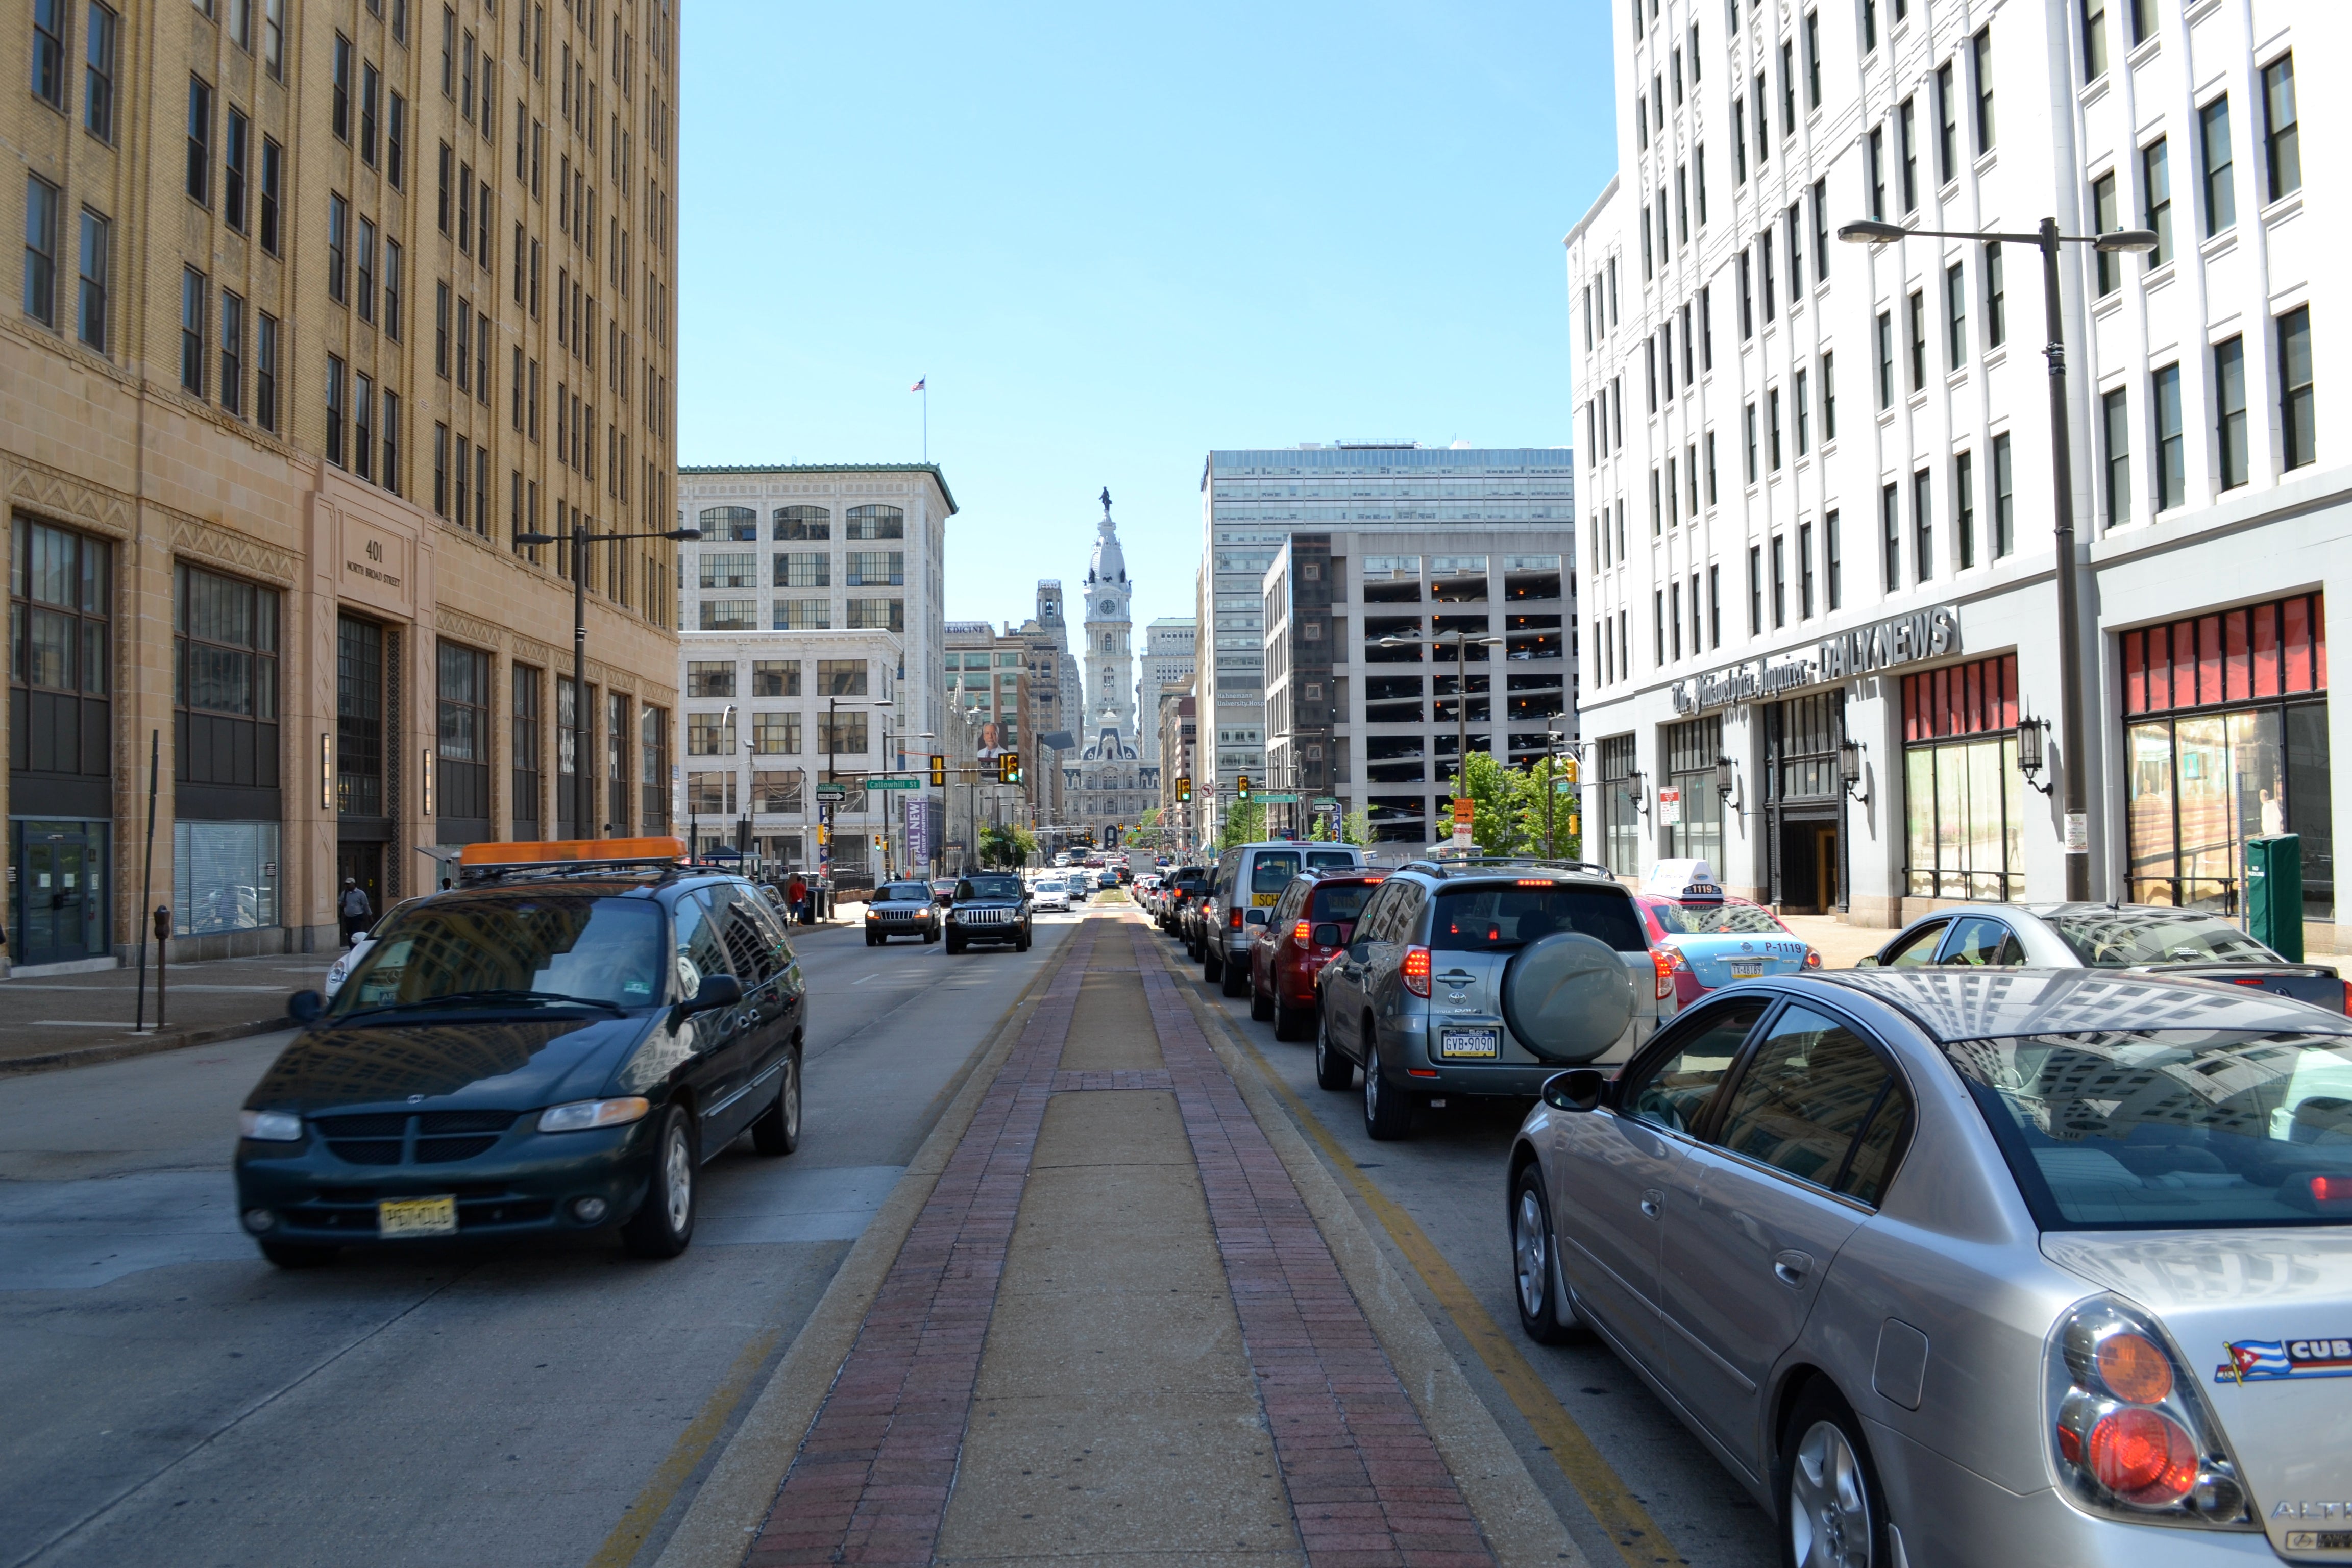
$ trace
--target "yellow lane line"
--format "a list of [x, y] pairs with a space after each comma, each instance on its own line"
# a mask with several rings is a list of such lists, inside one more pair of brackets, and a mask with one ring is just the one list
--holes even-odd
[[635, 1560], [652, 1531], [724, 1427], [728, 1415], [741, 1399], [781, 1337], [782, 1328], [772, 1328], [758, 1335], [743, 1347], [700, 1412], [684, 1431], [589, 1563], [587, 1568], [624, 1568]]
[[1376, 1185], [1220, 1006], [1215, 1012], [1300, 1126], [1379, 1220], [1521, 1415], [1613, 1544], [1627, 1568], [1651, 1568], [1686, 1561], [1580, 1427], [1569, 1415], [1538, 1374], [1415, 1221]]

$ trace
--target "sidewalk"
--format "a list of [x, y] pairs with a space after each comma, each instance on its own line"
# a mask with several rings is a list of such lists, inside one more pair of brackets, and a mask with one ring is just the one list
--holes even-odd
[[337, 952], [289, 953], [172, 965], [168, 971], [164, 1029], [155, 1030], [157, 973], [152, 956], [145, 976], [147, 1032], [135, 1032], [141, 973], [136, 965], [93, 973], [0, 980], [0, 1075], [103, 1062], [291, 1026], [285, 1018], [287, 999], [297, 990], [320, 988]]
[[1359, 1224], [1343, 1201], [1310, 1202], [1301, 1190], [1328, 1178], [1277, 1111], [1263, 1126], [1145, 922], [1125, 910], [1082, 921], [908, 1177], [852, 1258], [668, 1543], [662, 1568], [776, 1568], [801, 1563], [1123, 1563], [1373, 1564], [1581, 1563], [1566, 1531], [1376, 1252], [1326, 1229]]

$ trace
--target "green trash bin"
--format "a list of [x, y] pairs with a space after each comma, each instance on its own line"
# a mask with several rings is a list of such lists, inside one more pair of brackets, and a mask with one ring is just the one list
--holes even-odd
[[2299, 835], [2289, 834], [2251, 838], [2245, 842], [2249, 934], [2285, 958], [2297, 963], [2304, 961], [2303, 885]]

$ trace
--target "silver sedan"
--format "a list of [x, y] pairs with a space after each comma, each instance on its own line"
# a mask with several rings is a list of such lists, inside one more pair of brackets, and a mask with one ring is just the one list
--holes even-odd
[[1743, 983], [1712, 994], [1664, 1028], [1616, 1078], [1578, 1068], [1551, 1079], [1514, 1143], [1508, 1204], [1523, 1329], [1541, 1342], [1595, 1333], [1638, 1373], [1776, 1519], [1790, 1561], [1805, 1568], [2200, 1564], [2352, 1561], [2352, 1021], [2259, 991], [2209, 982], [2026, 968], [1996, 971], [1864, 970]]

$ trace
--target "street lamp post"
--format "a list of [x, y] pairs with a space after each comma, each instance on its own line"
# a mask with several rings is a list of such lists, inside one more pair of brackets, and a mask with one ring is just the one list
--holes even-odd
[[2070, 902], [2089, 899], [2085, 708], [2080, 640], [2079, 582], [2075, 546], [2071, 438], [2065, 396], [2066, 376], [2058, 259], [2062, 244], [2087, 244], [2105, 252], [2146, 252], [2155, 249], [2159, 238], [2152, 230], [2128, 229], [2090, 236], [2062, 236], [2054, 217], [2045, 217], [2032, 234], [1925, 230], [1874, 220], [1850, 222], [1837, 231], [1842, 242], [1866, 244], [1896, 242], [1912, 236], [2034, 246], [2041, 253], [2045, 300], [2046, 358], [2054, 497], [2053, 536], [2060, 644], [2061, 731], [2063, 752], [2065, 895]]
[[[836, 695], [829, 695], [824, 738], [825, 751], [824, 784], [830, 784], [835, 782], [835, 748], [837, 732], [837, 713], [842, 699]], [[834, 823], [829, 795], [820, 799], [820, 824], [825, 842], [822, 845], [824, 870], [829, 874], [832, 845], [830, 830]], [[852, 707], [889, 708], [895, 706], [891, 699], [867, 701], [853, 701]]]
[[[1466, 717], [1467, 699], [1465, 664], [1465, 645], [1495, 646], [1503, 644], [1507, 639], [1496, 636], [1472, 637], [1463, 631], [1425, 636], [1383, 637], [1377, 640], [1382, 647], [1428, 643], [1434, 646], [1451, 640], [1455, 647], [1457, 680], [1456, 701], [1457, 710], [1456, 796], [1467, 795], [1466, 768]], [[1490, 684], [1490, 727], [1494, 722], [1493, 710], [1495, 694]]]
[[[585, 674], [585, 580], [588, 544], [660, 539], [680, 542], [697, 541], [703, 537], [698, 530], [684, 529], [641, 532], [590, 534], [583, 525], [575, 525], [571, 533], [574, 614], [574, 675], [572, 734], [574, 766], [573, 805], [575, 831], [586, 831], [591, 826], [593, 790], [592, 763], [583, 741], [588, 721]], [[558, 535], [533, 532], [516, 534], [514, 543], [519, 546], [535, 547], [561, 542]]]

